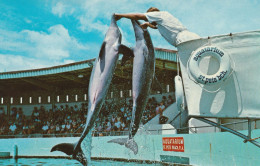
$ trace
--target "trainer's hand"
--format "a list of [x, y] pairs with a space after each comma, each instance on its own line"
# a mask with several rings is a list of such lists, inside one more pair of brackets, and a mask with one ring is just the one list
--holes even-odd
[[146, 22], [142, 24], [139, 26], [143, 29], [147, 29], [148, 25], [148, 23]]
[[121, 19], [123, 17], [118, 14], [115, 14], [115, 20], [117, 21]]

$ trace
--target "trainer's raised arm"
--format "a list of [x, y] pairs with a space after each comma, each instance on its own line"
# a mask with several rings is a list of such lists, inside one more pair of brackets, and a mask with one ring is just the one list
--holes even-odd
[[140, 13], [128, 13], [124, 14], [115, 14], [115, 19], [118, 20], [122, 18], [126, 18], [136, 20], [143, 20], [148, 21], [145, 15], [146, 14]]

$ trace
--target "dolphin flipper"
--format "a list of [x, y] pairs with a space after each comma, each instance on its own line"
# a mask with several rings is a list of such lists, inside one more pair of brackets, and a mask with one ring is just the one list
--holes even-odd
[[121, 61], [121, 66], [122, 66], [127, 62], [125, 61], [129, 60], [134, 57], [133, 50], [126, 46], [121, 44], [119, 47], [119, 53], [122, 54], [123, 54], [122, 63]]
[[101, 71], [103, 72], [105, 67], [105, 52], [106, 42], [103, 42], [99, 53], [99, 60], [101, 65], [100, 66]]
[[138, 146], [136, 142], [135, 143], [134, 139], [122, 138], [116, 138], [118, 139], [114, 139], [107, 142], [110, 143], [116, 143], [120, 145], [125, 145], [125, 147], [126, 147], [133, 151], [135, 155], [138, 153]]
[[66, 153], [68, 155], [72, 155], [72, 159], [73, 158], [77, 160], [84, 165], [87, 165], [87, 160], [84, 154], [83, 153], [81, 148], [78, 148], [77, 152], [76, 150], [75, 152], [74, 148], [76, 145], [77, 144], [69, 143], [60, 143], [62, 144], [58, 144], [52, 147], [51, 152], [56, 151], [60, 151]]

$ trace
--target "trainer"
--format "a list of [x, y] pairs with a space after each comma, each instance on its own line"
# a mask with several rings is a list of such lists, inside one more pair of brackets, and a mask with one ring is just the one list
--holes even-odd
[[126, 18], [136, 20], [140, 20], [149, 21], [142, 24], [141, 25], [142, 28], [145, 29], [148, 27], [155, 29], [158, 29], [161, 35], [172, 45], [176, 47], [179, 43], [184, 42], [186, 41], [200, 38], [201, 37], [192, 32], [188, 31], [186, 27], [182, 25], [182, 23], [176, 18], [168, 12], [164, 11], [160, 11], [160, 10], [154, 7], [152, 7], [148, 9], [146, 13], [133, 13], [119, 14], [115, 14], [116, 21], [122, 18]]

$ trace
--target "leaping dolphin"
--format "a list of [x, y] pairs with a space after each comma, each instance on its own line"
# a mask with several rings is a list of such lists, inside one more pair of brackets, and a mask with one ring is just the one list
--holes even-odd
[[[56, 145], [50, 151], [62, 151], [68, 155], [72, 155], [73, 158], [79, 160], [83, 165], [87, 165], [87, 162], [80, 146], [83, 140], [92, 128], [95, 121], [99, 113], [104, 101], [111, 83], [112, 78], [118, 59], [120, 52], [123, 56], [134, 57], [133, 53], [131, 49], [121, 44], [121, 40], [122, 36], [120, 31], [116, 23], [114, 14], [112, 17], [110, 26], [107, 32], [99, 53], [99, 56], [96, 58], [94, 67], [93, 67], [90, 79], [88, 91], [88, 112], [86, 121], [86, 125], [82, 134], [78, 142], [74, 144], [64, 143]], [[122, 57], [126, 60], [127, 58]]]
[[125, 145], [128, 149], [129, 147], [136, 155], [138, 152], [138, 147], [137, 143], [133, 139], [139, 127], [140, 122], [148, 99], [151, 85], [154, 76], [155, 68], [155, 56], [154, 49], [150, 35], [147, 29], [143, 30], [140, 26], [139, 22], [132, 20], [133, 27], [135, 32], [136, 41], [136, 45], [133, 51], [134, 52], [133, 73], [132, 80], [133, 102], [132, 117], [131, 121], [129, 134], [128, 138], [121, 138], [108, 141], [108, 143], [117, 143], [121, 145]]

